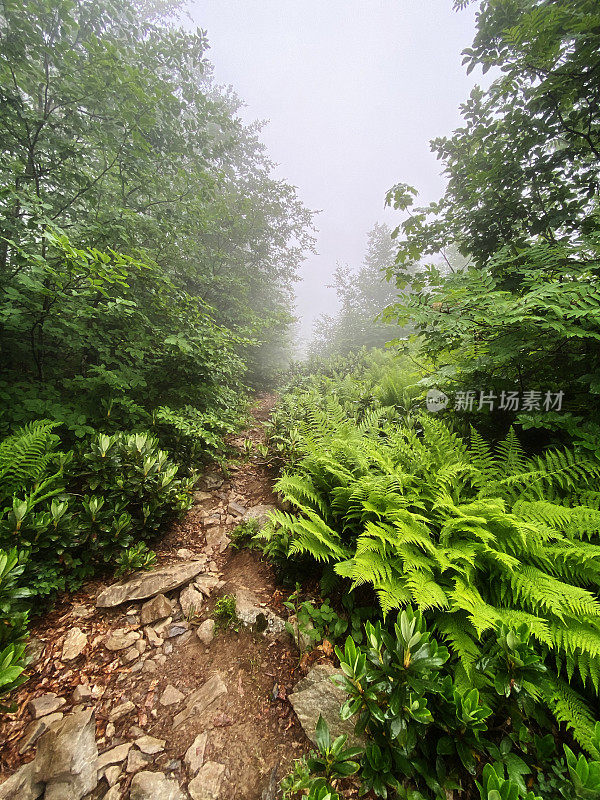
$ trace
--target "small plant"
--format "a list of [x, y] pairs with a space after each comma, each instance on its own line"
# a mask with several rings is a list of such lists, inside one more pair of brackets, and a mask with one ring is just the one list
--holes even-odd
[[253, 537], [260, 531], [260, 524], [258, 519], [252, 518], [239, 524], [229, 535], [231, 546], [235, 549], [240, 549], [243, 547], [247, 547], [251, 548], [255, 546], [252, 541]]
[[294, 639], [299, 650], [304, 650], [304, 644], [307, 639], [314, 643], [322, 641], [326, 639], [334, 641], [342, 636], [348, 628], [348, 621], [339, 615], [326, 600], [319, 607], [312, 600], [300, 601], [301, 591], [301, 585], [297, 582], [295, 590], [283, 604], [294, 614], [296, 625], [286, 621], [286, 629]]
[[251, 458], [254, 451], [254, 443], [251, 439], [245, 438], [242, 445], [242, 451], [245, 459], [248, 460]]
[[[487, 763], [483, 769], [482, 784], [477, 783], [481, 800], [517, 800], [521, 794], [517, 783], [509, 779], [507, 780], [499, 776], [493, 766]], [[527, 792], [523, 800], [543, 800], [532, 792]]]
[[156, 559], [156, 553], [148, 548], [144, 542], [137, 542], [137, 543], [121, 551], [118, 555], [116, 559], [117, 568], [115, 574], [121, 576], [139, 570], [150, 570], [154, 568]]
[[235, 627], [237, 621], [236, 606], [236, 598], [231, 595], [224, 595], [219, 598], [215, 604], [213, 613], [216, 621], [216, 625], [218, 629], [225, 630]]

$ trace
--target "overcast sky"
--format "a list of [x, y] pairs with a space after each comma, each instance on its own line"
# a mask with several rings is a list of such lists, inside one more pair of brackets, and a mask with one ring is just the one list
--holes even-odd
[[430, 151], [429, 139], [449, 133], [459, 124], [459, 106], [477, 80], [476, 75], [466, 76], [460, 52], [473, 41], [474, 7], [458, 13], [452, 10], [452, 0], [193, 0], [188, 9], [194, 23], [208, 32], [210, 47], [209, 56], [218, 83], [231, 84], [246, 104], [243, 118], [270, 120], [262, 135], [279, 175], [295, 185], [306, 206], [322, 211], [317, 218], [317, 256], [309, 255], [302, 271], [303, 282], [297, 288], [298, 308], [306, 332], [317, 315], [335, 308], [335, 293], [325, 288], [337, 262], [359, 265], [364, 254], [367, 232], [377, 220], [396, 225], [399, 217], [384, 208], [384, 193], [399, 180], [416, 186], [424, 203], [438, 198], [444, 187], [440, 164]]

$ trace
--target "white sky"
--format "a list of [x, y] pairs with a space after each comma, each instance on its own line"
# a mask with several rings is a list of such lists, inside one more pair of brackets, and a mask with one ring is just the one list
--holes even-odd
[[209, 59], [214, 65], [216, 82], [231, 85], [246, 103], [243, 118], [270, 120], [261, 135], [278, 167], [277, 174], [298, 187], [299, 195], [308, 207], [321, 210], [316, 221], [318, 229], [317, 256], [309, 255], [302, 271], [303, 282], [297, 288], [298, 310], [307, 334], [315, 317], [335, 308], [335, 293], [325, 288], [338, 261], [358, 266], [364, 254], [367, 232], [376, 221], [387, 221], [394, 227], [400, 217], [383, 207], [385, 192], [399, 180], [416, 186], [424, 203], [438, 198], [443, 190], [441, 166], [429, 146], [429, 139], [450, 133], [459, 123], [459, 107], [477, 80], [475, 74], [466, 77], [461, 52], [473, 39], [475, 7], [454, 13], [451, 0], [192, 0], [188, 8], [193, 23], [207, 31], [210, 44]]

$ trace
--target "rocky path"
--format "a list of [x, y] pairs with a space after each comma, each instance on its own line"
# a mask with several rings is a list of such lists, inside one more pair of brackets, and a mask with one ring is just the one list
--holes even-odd
[[[30, 679], [11, 699], [17, 703], [16, 713], [4, 714], [0, 729], [0, 780], [0, 800], [83, 800], [275, 800], [276, 777], [287, 773], [290, 763], [308, 749], [309, 743], [287, 697], [304, 672], [299, 666], [299, 655], [284, 629], [283, 594], [268, 566], [253, 551], [232, 549], [228, 535], [244, 519], [262, 515], [277, 503], [271, 492], [272, 477], [256, 459], [234, 463], [226, 475], [214, 468], [205, 473], [188, 516], [168, 532], [158, 547], [158, 567], [119, 583], [91, 584], [74, 596], [66, 598], [34, 627], [30, 649], [33, 659]], [[229, 630], [215, 630], [215, 603], [224, 596], [236, 596], [239, 621]], [[269, 414], [273, 399], [264, 396], [254, 412], [256, 425], [231, 442], [240, 450], [245, 436], [258, 443], [264, 437], [261, 423]]]

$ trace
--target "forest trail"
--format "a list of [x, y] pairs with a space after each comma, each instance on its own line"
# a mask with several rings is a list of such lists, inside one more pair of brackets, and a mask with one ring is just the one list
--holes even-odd
[[[93, 708], [101, 778], [87, 798], [117, 800], [131, 798], [170, 798], [257, 800], [275, 797], [268, 789], [276, 770], [279, 779], [288, 772], [291, 762], [306, 751], [310, 745], [286, 697], [300, 676], [299, 655], [283, 628], [283, 594], [272, 572], [255, 551], [232, 547], [227, 536], [245, 518], [262, 513], [277, 502], [272, 490], [273, 477], [256, 456], [230, 463], [225, 471], [209, 467], [198, 486], [193, 507], [183, 520], [173, 526], [157, 545], [157, 569], [143, 574], [149, 576], [197, 565], [198, 574], [172, 591], [164, 590], [168, 602], [155, 598], [121, 603], [115, 607], [96, 608], [99, 594], [111, 596], [113, 582], [92, 582], [75, 595], [65, 597], [33, 627], [30, 649], [35, 656], [28, 682], [16, 693], [17, 711], [4, 717], [0, 730], [2, 779], [33, 757], [36, 748], [35, 737], [63, 715]], [[256, 424], [229, 442], [242, 455], [244, 437], [256, 443], [264, 441], [263, 421], [268, 418], [275, 397], [263, 395], [252, 412]], [[224, 596], [237, 596], [237, 612], [248, 624], [259, 615], [255, 625], [239, 623], [211, 634], [215, 605]], [[158, 773], [146, 796], [139, 773]], [[131, 586], [131, 576], [121, 583]]]

